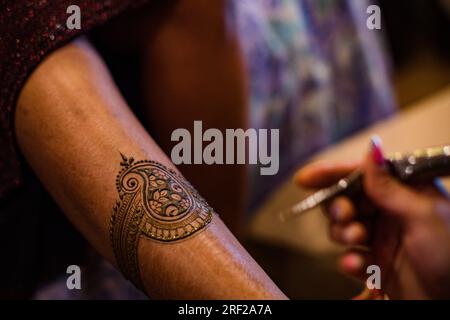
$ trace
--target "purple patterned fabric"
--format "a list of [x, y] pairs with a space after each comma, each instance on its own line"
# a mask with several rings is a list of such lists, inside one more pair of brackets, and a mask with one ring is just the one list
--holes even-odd
[[366, 25], [368, 1], [361, 0], [237, 0], [236, 5], [236, 15], [250, 78], [250, 126], [254, 128], [280, 129], [280, 172], [275, 176], [260, 176], [258, 166], [251, 169], [252, 188], [249, 203], [252, 209], [288, 174], [316, 151], [375, 121], [392, 113], [395, 109], [395, 102], [391, 91], [388, 70], [379, 31], [369, 30]]

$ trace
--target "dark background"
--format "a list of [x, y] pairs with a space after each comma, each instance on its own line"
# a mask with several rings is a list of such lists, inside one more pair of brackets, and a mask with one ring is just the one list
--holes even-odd
[[394, 84], [400, 106], [404, 106], [433, 93], [450, 83], [450, 0], [379, 0], [383, 21], [382, 28], [387, 38], [387, 43], [393, 58], [394, 70]]

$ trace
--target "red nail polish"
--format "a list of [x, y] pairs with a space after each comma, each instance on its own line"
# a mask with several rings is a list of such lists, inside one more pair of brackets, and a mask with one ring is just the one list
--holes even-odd
[[340, 221], [341, 215], [341, 211], [339, 206], [335, 204], [331, 206], [330, 210], [330, 214], [333, 221], [336, 222]]
[[385, 164], [385, 160], [381, 146], [381, 139], [377, 136], [372, 136], [371, 140], [372, 150], [372, 155], [373, 159], [378, 166], [382, 166]]

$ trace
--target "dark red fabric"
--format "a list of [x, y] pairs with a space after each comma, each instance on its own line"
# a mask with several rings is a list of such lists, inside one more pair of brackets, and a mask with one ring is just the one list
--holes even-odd
[[[102, 24], [111, 18], [129, 8], [144, 4], [146, 0], [93, 0], [85, 1], [63, 0], [37, 0], [27, 1], [11, 0], [0, 0], [0, 199], [4, 198], [8, 192], [21, 184], [20, 166], [18, 159], [18, 152], [14, 140], [13, 115], [16, 99], [27, 78], [33, 70], [50, 52], [63, 45], [75, 37], [90, 30], [95, 26]], [[78, 5], [81, 10], [81, 30], [71, 30], [66, 27], [66, 20], [71, 15], [66, 12], [69, 5]]]

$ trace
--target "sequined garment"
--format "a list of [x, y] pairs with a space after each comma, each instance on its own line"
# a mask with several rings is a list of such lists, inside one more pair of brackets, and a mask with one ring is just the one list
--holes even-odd
[[[130, 7], [139, 5], [147, 1], [119, 0], [96, 0], [82, 1], [60, 0], [38, 0], [28, 1], [0, 0], [0, 137], [0, 200], [9, 191], [20, 184], [20, 169], [14, 144], [13, 127], [13, 110], [18, 94], [27, 77], [43, 58], [52, 51], [63, 45], [78, 35], [84, 33]], [[82, 25], [80, 30], [66, 28], [66, 22], [71, 14], [67, 12], [67, 7], [76, 3], [80, 8]]]

